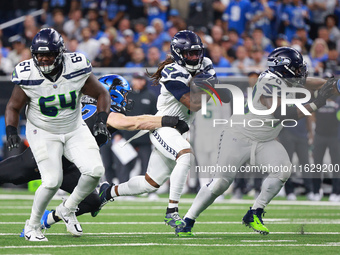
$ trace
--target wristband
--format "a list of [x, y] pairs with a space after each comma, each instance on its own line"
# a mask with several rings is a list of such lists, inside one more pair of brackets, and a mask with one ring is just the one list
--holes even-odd
[[9, 126], [6, 126], [6, 135], [7, 137], [11, 135], [18, 135], [18, 133], [17, 128], [11, 125], [7, 125]]
[[108, 114], [104, 111], [97, 113], [97, 118], [96, 122], [104, 122], [102, 123], [106, 124], [108, 116]]
[[318, 108], [314, 102], [313, 102], [309, 104], [313, 111], [315, 112]]
[[173, 127], [177, 125], [178, 124], [178, 120], [179, 120], [178, 116], [163, 116], [161, 122], [162, 127]]

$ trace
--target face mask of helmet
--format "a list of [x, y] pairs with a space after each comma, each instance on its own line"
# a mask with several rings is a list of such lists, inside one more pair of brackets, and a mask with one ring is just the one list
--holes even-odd
[[183, 54], [183, 59], [185, 63], [186, 68], [190, 71], [195, 71], [199, 69], [200, 69], [202, 60], [203, 58], [203, 50], [201, 49], [199, 50], [195, 50], [185, 51]]
[[52, 71], [60, 65], [61, 61], [57, 60], [58, 54], [59, 53], [50, 52], [46, 52], [48, 53], [38, 53], [33, 55], [34, 58], [37, 65], [40, 69], [42, 73], [47, 74], [51, 73]]

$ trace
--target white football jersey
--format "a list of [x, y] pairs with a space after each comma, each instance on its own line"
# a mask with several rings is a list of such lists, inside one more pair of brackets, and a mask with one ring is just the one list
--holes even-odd
[[[257, 115], [249, 111], [248, 105], [246, 102], [245, 107], [245, 115], [233, 115], [231, 120], [234, 125], [228, 125], [231, 129], [241, 133], [252, 140], [264, 142], [276, 139], [283, 127], [280, 121], [275, 118], [273, 114], [263, 115]], [[267, 70], [260, 75], [253, 89], [252, 95], [247, 95], [252, 97], [253, 106], [257, 110], [268, 110], [268, 108], [262, 104], [260, 100], [261, 96], [268, 97], [274, 97], [273, 92], [273, 88], [277, 88], [277, 97], [280, 98], [282, 89], [288, 87], [284, 81], [278, 76], [271, 72]], [[287, 93], [286, 98], [290, 99], [296, 96], [292, 93]]]
[[[179, 119], [183, 120], [190, 124], [193, 119], [195, 115], [195, 112], [191, 112], [187, 107], [177, 100], [171, 92], [167, 90], [164, 84], [169, 81], [173, 81], [181, 83], [188, 87], [189, 87], [189, 83], [192, 79], [192, 75], [183, 67], [174, 62], [165, 66], [161, 72], [162, 76], [160, 80], [161, 87], [160, 94], [157, 101], [157, 107], [158, 111], [156, 115], [165, 116], [163, 115], [175, 116], [179, 116]], [[212, 61], [208, 58], [204, 57], [200, 70], [196, 72], [204, 71], [210, 73], [211, 75], [215, 75], [215, 71], [213, 68]]]
[[81, 107], [80, 100], [82, 95], [81, 90], [85, 82], [90, 75], [92, 70], [91, 64], [82, 53], [65, 53], [64, 55], [62, 75], [54, 82], [46, 78], [35, 65], [33, 59], [21, 62], [16, 66], [12, 76], [12, 82], [20, 86], [29, 98], [29, 101], [26, 110], [26, 114], [27, 120], [36, 126], [49, 132], [57, 134], [67, 133], [75, 129], [83, 123], [81, 112]]

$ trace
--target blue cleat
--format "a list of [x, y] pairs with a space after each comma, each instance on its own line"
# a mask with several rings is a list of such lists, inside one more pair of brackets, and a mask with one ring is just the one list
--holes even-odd
[[54, 211], [55, 210], [48, 211], [50, 210], [45, 210], [45, 211], [40, 221], [41, 223], [41, 229], [47, 229], [51, 227], [47, 222], [48, 215]]
[[108, 182], [104, 182], [100, 187], [99, 192], [99, 196], [101, 203], [99, 207], [99, 211], [98, 209], [97, 214], [95, 211], [95, 216], [91, 215], [94, 217], [97, 215], [104, 205], [105, 205], [109, 202], [114, 200], [113, 198], [107, 199], [106, 197], [106, 193], [107, 189], [113, 186], [113, 183], [111, 186]]
[[176, 228], [175, 231], [176, 235], [180, 237], [191, 237], [195, 235], [191, 231], [193, 227], [194, 226], [195, 220], [193, 220], [189, 218], [185, 218], [184, 221], [186, 224], [186, 226], [184, 227]]
[[20, 237], [25, 237], [24, 234], [24, 228], [20, 234]]

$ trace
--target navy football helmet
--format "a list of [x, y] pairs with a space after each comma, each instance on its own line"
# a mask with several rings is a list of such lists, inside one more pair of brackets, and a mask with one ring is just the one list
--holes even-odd
[[[65, 51], [65, 47], [63, 39], [61, 35], [55, 30], [51, 28], [44, 28], [39, 31], [32, 40], [32, 44], [30, 48], [33, 59], [36, 66], [45, 74], [51, 73], [54, 69], [61, 65], [63, 58], [63, 54]], [[37, 56], [37, 54], [54, 54], [55, 58], [54, 62], [47, 66], [45, 63], [39, 63]]]
[[188, 30], [182, 30], [175, 34], [176, 35], [172, 38], [170, 48], [172, 57], [176, 63], [186, 68], [190, 72], [194, 72], [200, 69], [204, 56], [204, 48], [201, 40], [199, 36], [193, 32]]
[[131, 87], [129, 83], [126, 79], [119, 75], [113, 74], [110, 74], [103, 76], [98, 79], [103, 85], [105, 87], [106, 87], [110, 94], [112, 101], [124, 107], [126, 107], [128, 102], [126, 101], [126, 97], [127, 93], [131, 91]]
[[306, 64], [303, 60], [302, 54], [295, 49], [290, 47], [279, 47], [270, 53], [267, 60], [268, 60], [269, 71], [273, 72], [281, 78], [286, 82], [288, 86], [302, 86], [305, 84], [308, 73]]

